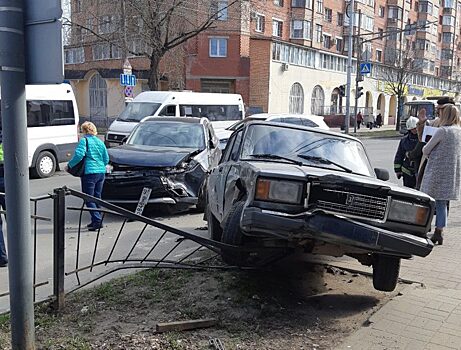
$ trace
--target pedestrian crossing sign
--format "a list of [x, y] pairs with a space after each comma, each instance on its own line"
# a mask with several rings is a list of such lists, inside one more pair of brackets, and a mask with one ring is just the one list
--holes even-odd
[[372, 66], [370, 62], [365, 62], [367, 63], [361, 63], [360, 66], [360, 73], [363, 74], [370, 74], [371, 72], [371, 68]]

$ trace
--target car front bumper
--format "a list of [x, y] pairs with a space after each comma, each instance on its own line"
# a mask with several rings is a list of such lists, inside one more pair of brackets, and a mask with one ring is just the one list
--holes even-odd
[[381, 253], [395, 255], [408, 258], [414, 255], [424, 257], [432, 251], [433, 245], [429, 239], [403, 233], [397, 233], [389, 231], [343, 217], [319, 212], [289, 216], [283, 213], [268, 211], [252, 207], [246, 207], [242, 215], [241, 227], [244, 232], [266, 236], [271, 236], [283, 239], [308, 239], [337, 245], [348, 246], [373, 253]]

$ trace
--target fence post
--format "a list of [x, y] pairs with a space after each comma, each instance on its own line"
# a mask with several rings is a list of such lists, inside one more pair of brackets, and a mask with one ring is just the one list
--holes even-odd
[[63, 309], [65, 304], [65, 287], [64, 283], [65, 273], [65, 190], [62, 188], [54, 189], [53, 202], [53, 241], [54, 259], [53, 266], [54, 270], [53, 277], [53, 288], [55, 300], [55, 309], [59, 311]]

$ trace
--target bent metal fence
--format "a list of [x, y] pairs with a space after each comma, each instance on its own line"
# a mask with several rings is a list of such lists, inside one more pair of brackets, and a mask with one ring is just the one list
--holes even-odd
[[[58, 309], [64, 306], [66, 293], [70, 293], [122, 270], [149, 268], [175, 268], [192, 269], [231, 268], [217, 258], [223, 248], [231, 251], [242, 248], [232, 246], [206, 238], [206, 233], [193, 233], [167, 225], [162, 222], [140, 215], [128, 210], [69, 188], [57, 188], [51, 195], [31, 199], [34, 243], [34, 297], [37, 302], [52, 297]], [[103, 214], [104, 227], [94, 232], [88, 231], [84, 222], [87, 211], [98, 210]], [[47, 201], [53, 201], [52, 219], [39, 215], [39, 204]], [[91, 209], [84, 206], [84, 201], [90, 199], [99, 205], [99, 209]], [[2, 297], [8, 297], [9, 292], [0, 290], [0, 307]]]

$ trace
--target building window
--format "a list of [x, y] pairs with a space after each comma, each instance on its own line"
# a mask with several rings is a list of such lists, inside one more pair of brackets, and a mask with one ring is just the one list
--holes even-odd
[[282, 33], [283, 27], [283, 22], [279, 20], [273, 20], [272, 23], [272, 35], [278, 37], [282, 37], [283, 31]]
[[381, 62], [382, 62], [382, 51], [377, 49], [376, 52], [376, 61]]
[[316, 40], [319, 44], [322, 40], [322, 26], [318, 24], [316, 24]]
[[455, 17], [453, 16], [444, 15], [442, 18], [442, 24], [445, 25], [450, 26], [454, 26], [455, 24]]
[[328, 8], [325, 8], [324, 15], [325, 20], [329, 22], [332, 22], [332, 10]]
[[209, 41], [209, 56], [212, 57], [227, 57], [227, 39], [225, 38], [210, 38]]
[[338, 52], [342, 52], [343, 48], [343, 39], [341, 38], [336, 37], [336, 41], [335, 46], [336, 44], [336, 49]]
[[75, 12], [81, 12], [82, 10], [82, 0], [78, 0], [74, 1], [75, 3]]
[[274, 0], [274, 5], [281, 7], [283, 7], [283, 0]]
[[337, 13], [337, 25], [339, 26], [343, 26], [344, 24], [344, 14], [342, 13]]
[[256, 26], [255, 30], [258, 32], [264, 33], [265, 23], [265, 16], [258, 14], [256, 16]]
[[293, 19], [292, 24], [291, 38], [296, 39], [300, 39], [311, 40], [311, 23], [310, 21], [298, 20], [294, 20]]
[[211, 4], [211, 14], [215, 17], [213, 18], [217, 20], [226, 21], [228, 18], [228, 0], [214, 0]]
[[292, 0], [291, 5], [292, 3], [292, 7], [299, 8], [312, 8], [312, 0]]
[[443, 32], [442, 35], [442, 42], [445, 43], [452, 43], [453, 39], [453, 33], [447, 32]]
[[383, 38], [384, 33], [383, 29], [379, 28], [378, 30], [378, 34], [381, 41]]
[[83, 63], [84, 61], [84, 48], [82, 47], [77, 47], [79, 48], [75, 48], [67, 49], [65, 51], [65, 63], [68, 64], [72, 64]]
[[327, 34], [323, 34], [323, 47], [327, 49], [330, 49], [331, 45], [331, 36]]
[[323, 0], [317, 0], [317, 12], [319, 13], [323, 13]]
[[385, 16], [385, 7], [383, 6], [379, 6], [378, 13], [379, 17], [384, 18]]
[[290, 92], [289, 101], [289, 113], [292, 114], [303, 114], [304, 110], [304, 92], [302, 86], [298, 83], [294, 83], [291, 88]]
[[97, 72], [90, 80], [89, 84], [90, 110], [90, 115], [93, 117], [107, 117], [107, 85], [104, 79]]
[[93, 46], [92, 50], [93, 56], [93, 60], [99, 60], [110, 59], [110, 44], [108, 43], [98, 43]]
[[427, 1], [420, 1], [419, 4], [419, 12], [431, 14], [433, 13], [433, 5], [431, 2]]
[[323, 113], [324, 99], [324, 92], [321, 86], [317, 85], [318, 86], [315, 86], [312, 93], [311, 104], [311, 113], [315, 115], [322, 115]]

